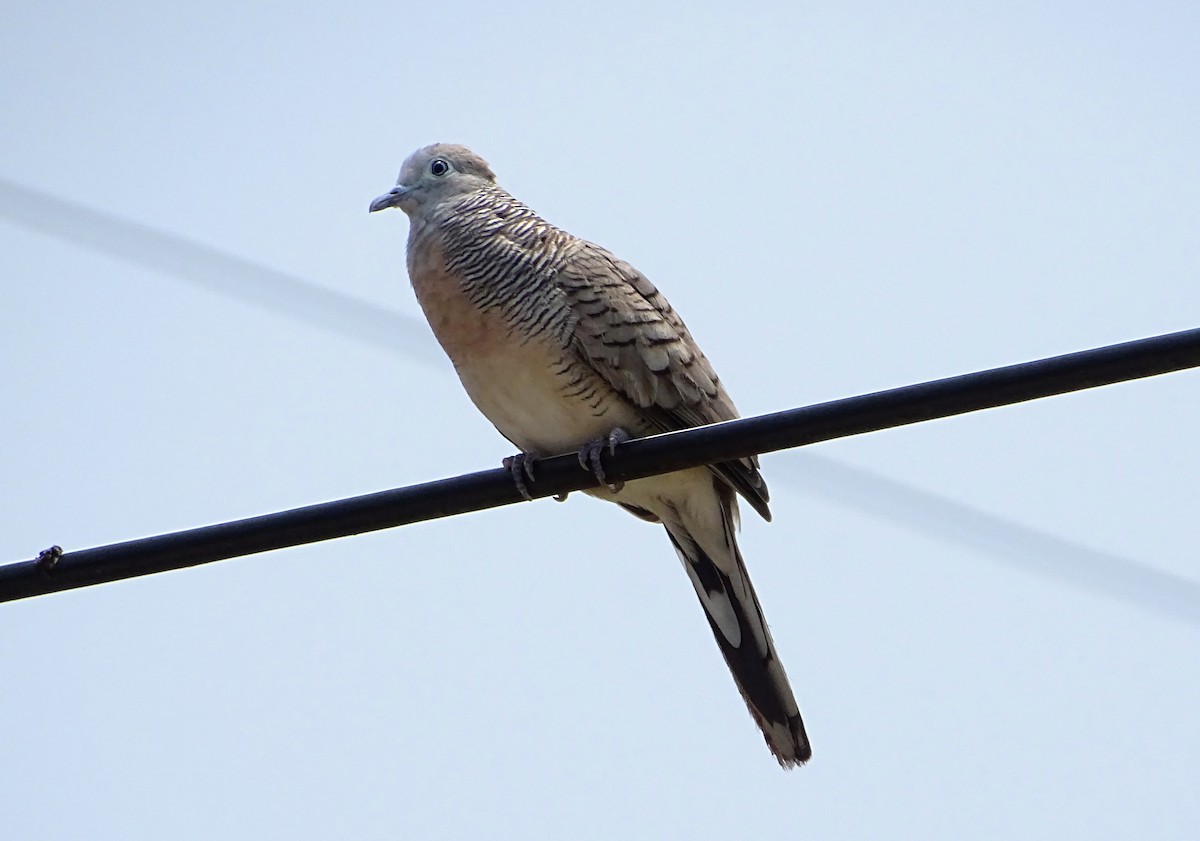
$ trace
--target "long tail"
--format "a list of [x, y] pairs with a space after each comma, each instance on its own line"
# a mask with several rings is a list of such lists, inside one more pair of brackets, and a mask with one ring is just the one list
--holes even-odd
[[664, 522], [668, 535], [694, 586], [720, 649], [752, 716], [762, 730], [768, 746], [782, 767], [788, 768], [805, 763], [811, 756], [811, 748], [797, 704], [786, 674], [777, 654], [761, 608], [734, 536], [735, 513], [730, 502], [722, 499], [723, 539], [702, 541], [708, 552], [681, 521]]

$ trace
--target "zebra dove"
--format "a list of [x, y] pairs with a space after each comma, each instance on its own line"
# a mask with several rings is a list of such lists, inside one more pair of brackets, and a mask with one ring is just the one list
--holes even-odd
[[775, 757], [785, 769], [807, 761], [812, 754], [801, 716], [735, 539], [738, 493], [765, 519], [770, 519], [767, 489], [753, 458], [630, 481], [623, 486], [605, 485], [600, 453], [625, 439], [737, 418], [737, 412], [713, 369], [674, 310], [644, 275], [605, 249], [552, 226], [499, 186], [487, 162], [462, 145], [437, 144], [417, 150], [404, 163], [396, 186], [370, 204], [371, 212], [397, 206], [410, 217], [407, 266], [418, 301], [474, 404], [522, 454], [506, 460], [521, 491], [533, 459], [578, 450], [582, 464], [594, 471], [602, 484], [586, 493], [611, 501], [644, 520], [662, 524], [691, 581], [736, 684]]

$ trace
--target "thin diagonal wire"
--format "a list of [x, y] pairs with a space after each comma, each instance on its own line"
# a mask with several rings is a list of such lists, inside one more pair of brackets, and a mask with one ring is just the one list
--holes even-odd
[[[772, 471], [781, 484], [866, 515], [896, 522], [947, 542], [982, 552], [1007, 566], [1055, 580], [1130, 605], [1200, 625], [1200, 584], [1121, 556], [1063, 539], [951, 499], [815, 453], [794, 451], [773, 464]], [[422, 322], [402, 313], [371, 304], [181, 237], [0, 178], [0, 216], [34, 231], [147, 267], [275, 313], [279, 312], [333, 334], [392, 351], [429, 366], [445, 366]]]
[[1011, 521], [963, 503], [815, 453], [791, 450], [786, 457], [796, 463], [804, 480], [793, 485], [818, 500], [851, 509], [977, 552], [1011, 569], [1015, 569], [1200, 628], [1200, 583], [1109, 552], [1099, 550]]
[[196, 286], [292, 318], [326, 332], [397, 353], [427, 365], [446, 365], [442, 356], [428, 336], [428, 328], [416, 318], [353, 298], [300, 278], [214, 249], [173, 233], [169, 233], [0, 179], [0, 216], [29, 229], [187, 281]]

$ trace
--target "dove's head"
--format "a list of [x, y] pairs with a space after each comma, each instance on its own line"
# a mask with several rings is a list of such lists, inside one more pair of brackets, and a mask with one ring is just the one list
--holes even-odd
[[397, 206], [411, 216], [422, 209], [494, 184], [496, 179], [487, 162], [463, 145], [440, 143], [424, 147], [411, 154], [403, 164], [396, 186], [372, 202], [369, 208], [371, 212]]

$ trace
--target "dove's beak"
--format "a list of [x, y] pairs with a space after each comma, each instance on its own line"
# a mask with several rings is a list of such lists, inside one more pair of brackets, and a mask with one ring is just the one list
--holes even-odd
[[398, 207], [410, 190], [410, 188], [398, 184], [387, 193], [378, 197], [372, 201], [369, 208], [369, 212], [375, 212], [387, 208]]

